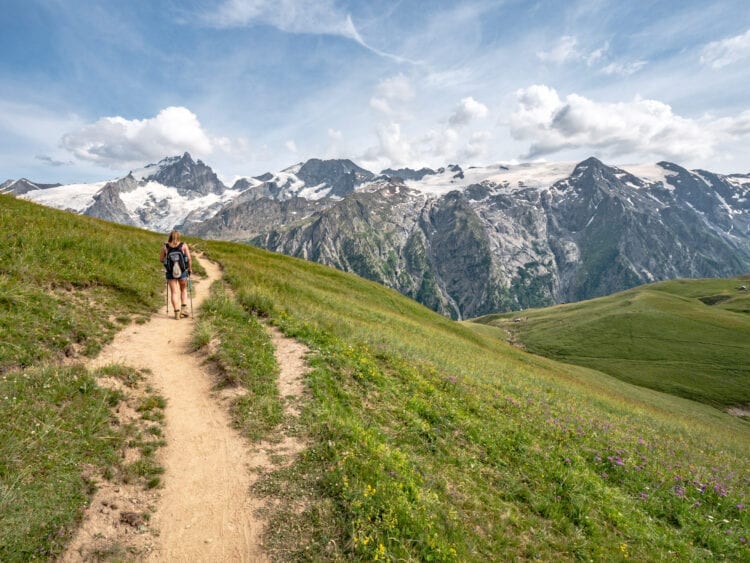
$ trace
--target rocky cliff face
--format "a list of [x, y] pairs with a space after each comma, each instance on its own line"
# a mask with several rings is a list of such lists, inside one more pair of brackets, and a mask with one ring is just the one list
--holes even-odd
[[133, 225], [137, 224], [121, 199], [120, 194], [124, 192], [130, 192], [136, 189], [137, 184], [131, 173], [127, 176], [117, 181], [108, 183], [97, 193], [93, 197], [94, 203], [85, 210], [83, 214], [123, 224]]
[[[728, 177], [688, 171], [672, 164], [661, 164], [664, 181], [646, 180], [592, 158], [577, 165], [569, 176], [543, 189], [488, 180], [431, 196], [396, 179], [380, 181], [381, 188], [351, 196], [333, 206], [313, 214], [305, 224], [274, 228], [251, 242], [269, 249], [320, 261], [388, 285], [453, 318], [473, 317], [493, 311], [518, 309], [601, 296], [646, 282], [677, 277], [726, 276], [750, 271], [750, 241], [748, 199], [750, 184], [741, 177]], [[443, 172], [453, 181], [460, 172], [451, 169]]]

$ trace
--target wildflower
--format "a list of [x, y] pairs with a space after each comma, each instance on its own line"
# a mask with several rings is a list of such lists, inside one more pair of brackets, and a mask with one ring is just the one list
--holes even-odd
[[745, 507], [745, 505], [743, 503], [739, 503], [738, 505], [737, 503], [737, 507], [739, 510], [743, 510]]
[[640, 495], [641, 499], [647, 499], [649, 495], [647, 493], [643, 492], [642, 491]]

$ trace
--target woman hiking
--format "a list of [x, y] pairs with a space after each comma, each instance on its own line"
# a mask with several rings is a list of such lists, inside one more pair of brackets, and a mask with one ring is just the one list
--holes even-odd
[[[192, 272], [192, 262], [189, 248], [187, 244], [180, 241], [180, 234], [178, 230], [172, 230], [167, 241], [161, 249], [160, 260], [166, 267], [166, 277], [174, 311], [175, 319], [189, 316], [187, 305], [188, 301], [187, 284], [187, 279]], [[179, 270], [174, 268], [174, 263], [178, 264]]]

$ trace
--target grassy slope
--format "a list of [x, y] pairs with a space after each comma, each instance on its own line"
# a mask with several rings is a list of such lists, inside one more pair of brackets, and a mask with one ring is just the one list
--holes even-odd
[[[205, 242], [206, 250], [224, 264], [232, 298], [218, 289], [207, 305], [205, 324], [197, 326], [196, 341], [219, 335], [219, 357], [227, 379], [245, 381], [258, 399], [239, 408], [240, 424], [252, 438], [267, 435], [278, 416], [279, 402], [267, 379], [275, 372], [252, 312], [260, 313], [312, 347], [309, 399], [303, 420], [310, 447], [294, 466], [264, 477], [256, 491], [285, 499], [274, 516], [269, 544], [279, 557], [311, 559], [509, 560], [513, 558], [704, 559], [711, 554], [747, 559], [748, 511], [748, 426], [710, 408], [629, 385], [586, 369], [566, 366], [498, 344], [492, 327], [469, 328], [443, 318], [383, 287], [324, 267], [238, 245]], [[154, 256], [162, 237], [0, 197], [0, 282], [8, 291], [0, 304], [0, 433], [0, 560], [28, 559], [57, 553], [74, 526], [88, 491], [80, 470], [83, 462], [108, 467], [123, 437], [112, 436], [106, 406], [114, 402], [85, 371], [43, 366], [70, 347], [92, 355], [116, 328], [111, 318], [140, 318], [161, 304], [163, 280]]]
[[267, 543], [281, 558], [456, 560], [506, 560], [515, 558], [680, 559], [699, 560], [715, 554], [737, 559], [749, 556], [745, 541], [750, 523], [745, 505], [750, 495], [746, 458], [750, 452], [750, 431], [745, 423], [703, 405], [636, 387], [596, 372], [523, 353], [498, 342], [494, 327], [470, 327], [449, 321], [381, 286], [314, 264], [232, 244], [206, 242], [207, 252], [225, 266], [225, 275], [246, 311], [257, 310], [312, 348], [309, 403], [304, 415], [311, 447], [294, 467], [266, 477], [258, 490], [283, 498]]
[[[144, 473], [139, 468], [123, 467], [119, 451], [127, 440], [142, 439], [130, 429], [111, 427], [110, 407], [121, 400], [121, 395], [98, 387], [95, 375], [80, 366], [62, 367], [56, 361], [72, 354], [94, 355], [121, 325], [133, 318], [142, 319], [162, 303], [162, 282], [157, 257], [161, 236], [41, 207], [6, 196], [0, 196], [0, 561], [22, 561], [52, 557], [60, 551], [73, 532], [92, 491], [83, 474], [84, 466], [112, 474]], [[124, 368], [102, 370], [110, 376], [125, 377], [130, 384], [140, 377]]]
[[738, 287], [749, 284], [745, 278], [722, 280], [679, 280], [648, 285], [606, 297], [575, 304], [525, 311], [521, 322], [511, 322], [520, 314], [483, 317], [477, 321], [507, 328], [532, 352], [571, 363], [596, 369], [632, 383], [721, 407], [750, 404], [750, 314], [750, 291], [739, 291]]

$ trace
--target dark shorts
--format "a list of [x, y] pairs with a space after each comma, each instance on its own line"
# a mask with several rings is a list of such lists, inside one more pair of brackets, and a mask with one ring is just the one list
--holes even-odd
[[189, 276], [189, 272], [187, 271], [183, 272], [181, 276], [178, 278], [174, 278], [171, 271], [166, 271], [166, 278], [167, 280], [178, 279], [180, 280], [185, 279]]

